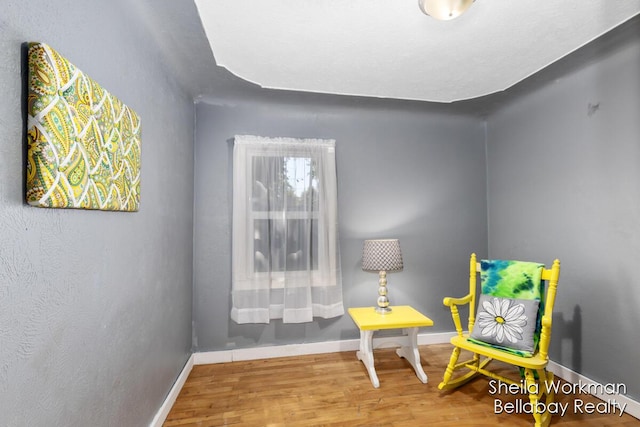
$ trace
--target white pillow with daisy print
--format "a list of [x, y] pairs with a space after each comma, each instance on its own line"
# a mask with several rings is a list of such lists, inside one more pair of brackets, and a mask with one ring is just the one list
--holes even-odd
[[470, 338], [497, 346], [530, 353], [534, 352], [534, 333], [536, 326], [539, 302], [538, 300], [529, 300], [497, 297], [484, 294], [480, 294], [476, 319]]

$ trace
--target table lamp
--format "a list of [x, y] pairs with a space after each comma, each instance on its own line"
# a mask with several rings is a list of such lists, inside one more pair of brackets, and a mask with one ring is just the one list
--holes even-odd
[[365, 240], [363, 249], [362, 268], [365, 271], [375, 271], [379, 272], [379, 285], [376, 312], [383, 314], [388, 313], [392, 311], [389, 305], [389, 300], [387, 296], [387, 286], [386, 273], [390, 271], [399, 271], [403, 269], [403, 263], [399, 240], [397, 239], [378, 239], [376, 240]]

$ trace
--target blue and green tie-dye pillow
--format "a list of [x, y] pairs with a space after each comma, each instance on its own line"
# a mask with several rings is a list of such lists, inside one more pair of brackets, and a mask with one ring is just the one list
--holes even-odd
[[499, 297], [523, 299], [535, 299], [539, 300], [542, 298], [544, 291], [541, 280], [543, 264], [530, 262], [506, 260], [481, 260], [481, 292], [485, 294]]

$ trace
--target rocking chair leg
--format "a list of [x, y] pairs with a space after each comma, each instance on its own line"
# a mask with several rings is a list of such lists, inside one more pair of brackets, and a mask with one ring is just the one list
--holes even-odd
[[538, 404], [540, 400], [538, 396], [542, 396], [546, 394], [546, 380], [548, 376], [545, 371], [537, 371], [540, 379], [538, 382], [535, 378], [533, 370], [529, 369], [525, 369], [525, 383], [529, 396], [530, 402], [532, 406], [534, 420], [535, 422], [534, 427], [547, 427], [550, 425], [551, 417], [551, 413], [546, 408], [546, 404], [551, 403], [548, 399], [549, 395], [545, 401], [545, 411], [539, 412]]
[[441, 389], [445, 388], [451, 379], [458, 359], [461, 351], [460, 347], [455, 347], [451, 355], [449, 363], [446, 369], [443, 377], [443, 381], [439, 384], [438, 388]]
[[544, 374], [544, 378], [546, 379], [545, 384], [546, 402], [549, 403], [554, 402], [555, 398], [555, 392], [554, 394], [553, 384], [554, 376], [553, 372], [547, 371], [547, 369], [543, 370]]
[[[437, 387], [441, 390], [448, 390], [456, 388], [465, 384], [480, 374], [479, 370], [481, 370], [493, 360], [490, 358], [486, 358], [480, 362], [480, 356], [474, 353], [472, 361], [466, 363], [462, 363], [458, 366], [456, 366], [461, 351], [461, 347], [454, 347], [449, 364], [445, 372], [443, 380]], [[464, 368], [469, 369], [466, 373], [452, 378], [454, 372], [459, 369], [463, 369]]]

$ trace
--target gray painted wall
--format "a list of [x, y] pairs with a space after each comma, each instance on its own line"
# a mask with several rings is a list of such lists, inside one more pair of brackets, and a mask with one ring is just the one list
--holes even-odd
[[[231, 138], [238, 133], [278, 136], [333, 138], [337, 140], [341, 242], [345, 306], [374, 305], [378, 277], [360, 270], [362, 240], [377, 237], [400, 237], [405, 259], [405, 271], [388, 276], [392, 304], [412, 304], [435, 319], [434, 331], [451, 331], [453, 326], [441, 298], [466, 293], [468, 254], [550, 261], [557, 256], [563, 263], [552, 345], [552, 358], [598, 381], [627, 383], [631, 397], [640, 398], [640, 375], [633, 364], [639, 346], [633, 342], [640, 294], [632, 257], [640, 245], [638, 186], [640, 181], [639, 114], [640, 41], [636, 30], [619, 46], [580, 69], [571, 69], [552, 82], [522, 93], [490, 115], [486, 121], [456, 112], [457, 106], [420, 108], [415, 102], [361, 102], [352, 98], [320, 97], [310, 103], [292, 94], [266, 96], [266, 103], [239, 99], [197, 104], [196, 162], [194, 166], [194, 106], [182, 89], [193, 85], [175, 80], [170, 70], [184, 61], [172, 56], [151, 2], [86, 2], [31, 0], [27, 2], [0, 0], [0, 174], [0, 398], [0, 426], [148, 425], [192, 349], [199, 351], [357, 338], [358, 332], [348, 316], [301, 325], [237, 325], [230, 321]], [[48, 42], [140, 114], [143, 125], [142, 207], [135, 214], [35, 209], [23, 204], [23, 145], [21, 43], [28, 41]], [[499, 96], [500, 104], [511, 98]]]
[[248, 103], [220, 105], [197, 103], [195, 184], [194, 289], [194, 348], [203, 351], [358, 338], [358, 331], [348, 314], [333, 320], [319, 320], [306, 324], [286, 325], [277, 320], [267, 325], [238, 325], [229, 319], [231, 276], [231, 169], [232, 139], [235, 134], [251, 134], [269, 136], [335, 138], [338, 173], [339, 224], [345, 307], [374, 305], [377, 297], [377, 275], [360, 270], [363, 239], [386, 237], [400, 239], [405, 263], [404, 272], [389, 274], [389, 291], [392, 305], [411, 304], [434, 319], [433, 331], [449, 331], [453, 328], [450, 314], [442, 305], [443, 296], [465, 294], [468, 284], [468, 256], [473, 251], [486, 256], [487, 241], [486, 222], [485, 129], [483, 121], [474, 117], [437, 114], [413, 108], [384, 108], [385, 103], [359, 105], [351, 101], [344, 105], [334, 99], [331, 103]]
[[[0, 223], [0, 426], [148, 426], [191, 352], [193, 165], [194, 106], [192, 100], [179, 89], [174, 78], [166, 72], [161, 55], [135, 15], [127, 12], [129, 1], [3, 0], [0, 7]], [[138, 113], [142, 121], [142, 197], [139, 213], [38, 209], [23, 204], [23, 141], [21, 43], [38, 40], [51, 45]]]
[[496, 258], [506, 257], [550, 262], [557, 257], [562, 263], [550, 358], [601, 383], [620, 382], [627, 384], [630, 397], [640, 399], [640, 372], [637, 368], [637, 358], [640, 353], [637, 326], [640, 322], [640, 283], [637, 258], [640, 248], [640, 29], [637, 24], [626, 29], [626, 36], [586, 64], [507, 104], [488, 118], [489, 255]]

